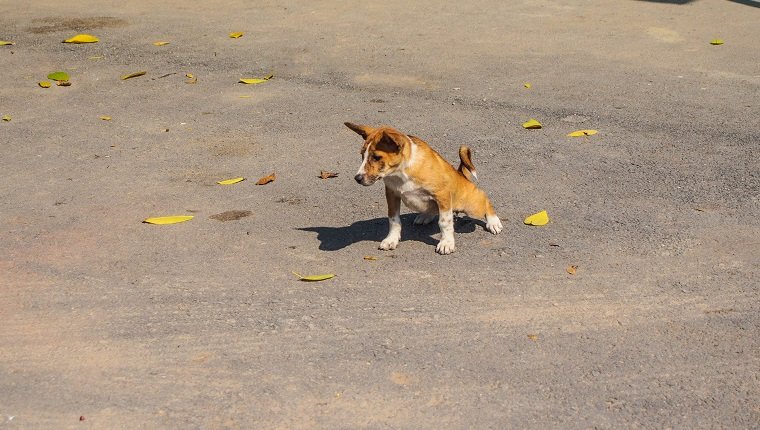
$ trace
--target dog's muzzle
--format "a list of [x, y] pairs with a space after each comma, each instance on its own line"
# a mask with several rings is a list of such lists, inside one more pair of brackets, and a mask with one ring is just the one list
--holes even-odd
[[362, 174], [358, 174], [353, 178], [357, 181], [356, 182], [364, 186], [368, 186], [372, 185], [375, 181], [374, 179], [371, 179], [367, 177], [367, 175]]

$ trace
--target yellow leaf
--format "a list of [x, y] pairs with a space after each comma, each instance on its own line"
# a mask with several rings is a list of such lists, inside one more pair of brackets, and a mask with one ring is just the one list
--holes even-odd
[[7, 41], [0, 40], [0, 46], [15, 45], [15, 42]]
[[524, 224], [529, 225], [538, 226], [542, 226], [548, 223], [549, 219], [547, 211], [542, 211], [527, 217], [524, 221]]
[[530, 119], [530, 120], [524, 123], [523, 122], [523, 127], [527, 129], [541, 129], [542, 127], [541, 123], [538, 121], [534, 119]]
[[532, 88], [532, 84], [530, 83], [525, 83], [523, 84], [525, 88], [529, 89]]
[[303, 276], [295, 272], [292, 273], [299, 277], [299, 280], [304, 281], [310, 282], [321, 281], [333, 278], [336, 275], [332, 274], [325, 274], [315, 275]]
[[11, 116], [7, 115], [3, 116], [2, 119], [3, 121], [8, 122], [12, 120]]
[[187, 79], [185, 82], [185, 83], [190, 84], [196, 84], [198, 80], [192, 73], [186, 73], [185, 75]]
[[233, 32], [229, 34], [230, 39], [231, 38], [239, 38], [243, 36], [245, 34], [241, 32]]
[[141, 72], [135, 72], [127, 75], [121, 76], [121, 80], [125, 80], [136, 77], [142, 76], [146, 74], [148, 72], [144, 71], [139, 71]]
[[105, 57], [101, 56], [91, 56], [87, 58], [90, 60], [97, 60], [102, 59]]
[[720, 45], [724, 44], [724, 41], [721, 39], [714, 39], [710, 41], [710, 44], [715, 45]]
[[576, 137], [589, 136], [597, 134], [599, 132], [596, 130], [579, 130], [568, 134], [567, 136], [572, 137]]
[[238, 183], [243, 181], [246, 179], [243, 177], [237, 177], [239, 178], [235, 178], [219, 181], [218, 180], [217, 184], [224, 185], [230, 185]]
[[273, 173], [267, 176], [260, 178], [256, 183], [256, 185], [264, 185], [274, 181], [276, 178], [276, 176], [274, 172]]
[[156, 46], [164, 46], [169, 44], [171, 42], [165, 41], [158, 41], [151, 43]]
[[529, 334], [527, 335], [528, 339], [529, 339], [533, 341], [537, 341], [539, 337], [539, 336], [535, 334]]
[[577, 271], [578, 267], [577, 265], [571, 265], [566, 268], [567, 273], [571, 275], [575, 275]]
[[192, 219], [195, 216], [166, 216], [162, 217], [153, 217], [145, 219], [142, 223], [154, 224], [159, 225], [172, 224], [184, 222]]
[[110, 121], [112, 118], [109, 116], [100, 116], [99, 118], [102, 120], [106, 121]]
[[239, 98], [252, 98], [252, 96], [250, 95], [240, 95]]
[[79, 34], [71, 38], [65, 40], [64, 43], [72, 43], [76, 44], [87, 43], [94, 43], [100, 41], [97, 37], [87, 34]]
[[38, 83], [39, 86], [43, 88], [50, 88], [52, 84], [48, 81], [42, 81]]
[[363, 259], [369, 261], [374, 261], [378, 260], [378, 258], [374, 256], [364, 256]]

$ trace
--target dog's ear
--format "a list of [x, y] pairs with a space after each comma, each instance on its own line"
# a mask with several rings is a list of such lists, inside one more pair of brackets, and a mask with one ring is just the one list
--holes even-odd
[[403, 135], [397, 132], [387, 132], [386, 130], [383, 134], [376, 147], [376, 148], [385, 152], [392, 153], [396, 153], [401, 152], [401, 149], [408, 143], [408, 139]]
[[363, 125], [359, 125], [348, 122], [343, 123], [349, 128], [361, 136], [362, 136], [362, 138], [366, 139], [367, 137], [374, 129], [368, 126]]

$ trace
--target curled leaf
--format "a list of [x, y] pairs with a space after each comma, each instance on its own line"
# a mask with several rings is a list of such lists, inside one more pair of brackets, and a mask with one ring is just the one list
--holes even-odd
[[720, 45], [724, 44], [724, 41], [721, 39], [714, 39], [710, 41], [711, 46], [712, 45]]
[[72, 43], [76, 44], [87, 43], [95, 43], [100, 40], [95, 36], [87, 34], [79, 34], [68, 39], [64, 40], [64, 43]]
[[8, 122], [12, 120], [11, 116], [7, 115], [3, 116], [2, 119], [3, 121]]
[[548, 214], [546, 210], [539, 212], [530, 216], [526, 217], [523, 224], [537, 226], [542, 226], [548, 223], [549, 219]]
[[233, 32], [229, 34], [230, 39], [231, 38], [239, 38], [243, 36], [245, 34], [241, 32]]
[[99, 118], [102, 120], [106, 121], [110, 121], [112, 118], [109, 116], [100, 116]]
[[217, 184], [224, 185], [230, 185], [238, 183], [243, 181], [246, 179], [243, 177], [237, 177], [239, 178], [235, 178], [218, 181]]
[[15, 42], [7, 41], [0, 40], [0, 46], [4, 46], [15, 45]]
[[369, 261], [374, 261], [378, 260], [378, 258], [374, 256], [371, 256], [367, 255], [369, 256], [364, 256], [363, 259]]
[[275, 172], [273, 172], [273, 173], [267, 176], [260, 178], [256, 183], [256, 185], [264, 185], [274, 181], [276, 178]]
[[50, 88], [52, 84], [48, 81], [42, 81], [38, 83], [39, 86], [43, 88]]
[[325, 179], [334, 178], [338, 176], [338, 173], [331, 172], [325, 171], [321, 171], [320, 176], [321, 179]]
[[527, 82], [522, 85], [527, 89], [528, 89], [532, 88], [532, 84]]
[[165, 41], [156, 41], [152, 43], [152, 44], [156, 46], [164, 46], [169, 44], [171, 42]]
[[597, 134], [599, 132], [596, 130], [578, 130], [568, 134], [567, 136], [572, 137], [576, 137], [589, 136]]
[[332, 274], [325, 274], [315, 275], [303, 276], [295, 272], [292, 273], [299, 277], [299, 280], [309, 282], [321, 281], [333, 278], [336, 275]]
[[153, 217], [143, 220], [143, 223], [153, 224], [160, 225], [172, 224], [184, 222], [192, 219], [194, 216], [185, 215], [187, 216], [175, 216]]
[[144, 71], [138, 71], [140, 72], [136, 72], [121, 76], [121, 80], [125, 80], [136, 77], [142, 76], [146, 74], [148, 72]]
[[56, 85], [59, 86], [66, 87], [71, 86], [71, 82], [69, 81], [56, 81]]
[[530, 120], [522, 124], [523, 127], [527, 129], [541, 129], [542, 127], [541, 123], [538, 121], [534, 119], [530, 119]]
[[271, 74], [261, 78], [241, 78], [238, 83], [251, 84], [258, 84], [266, 82], [274, 77], [274, 76], [275, 75]]
[[577, 271], [578, 267], [577, 265], [571, 265], [566, 268], [567, 273], [571, 275], [575, 275]]
[[186, 73], [185, 75], [187, 79], [185, 82], [185, 83], [190, 84], [196, 84], [198, 80], [192, 73]]
[[69, 75], [65, 72], [61, 71], [57, 71], [49, 74], [47, 76], [48, 79], [56, 81], [67, 81], [70, 79]]

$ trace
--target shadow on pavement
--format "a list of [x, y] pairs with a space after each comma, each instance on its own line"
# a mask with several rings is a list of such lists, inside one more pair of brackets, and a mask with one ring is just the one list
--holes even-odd
[[[339, 250], [359, 242], [366, 241], [381, 242], [388, 232], [388, 222], [386, 217], [354, 222], [350, 226], [340, 227], [307, 227], [297, 228], [297, 230], [315, 232], [320, 243], [319, 250], [334, 251]], [[430, 245], [438, 244], [438, 239], [431, 237], [440, 231], [436, 221], [424, 226], [413, 225], [413, 221], [417, 214], [409, 214], [401, 215], [402, 229], [401, 242], [408, 241], [418, 241]], [[455, 219], [455, 233], [472, 233], [478, 225], [485, 227], [484, 221], [464, 217]]]

